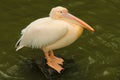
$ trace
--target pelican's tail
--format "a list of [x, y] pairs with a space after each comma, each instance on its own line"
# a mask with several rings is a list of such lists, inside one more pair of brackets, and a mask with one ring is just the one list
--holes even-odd
[[21, 45], [21, 37], [17, 42], [15, 46], [16, 47], [16, 51], [17, 51], [25, 46]]
[[17, 51], [25, 46], [19, 46], [16, 48], [16, 52]]

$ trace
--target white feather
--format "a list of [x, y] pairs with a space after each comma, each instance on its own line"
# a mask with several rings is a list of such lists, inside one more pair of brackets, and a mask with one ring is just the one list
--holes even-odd
[[22, 35], [20, 39], [19, 40], [16, 45], [17, 45], [17, 49], [15, 50], [18, 50], [25, 46], [35, 48], [42, 48], [53, 43], [54, 43], [61, 38], [66, 34], [67, 34], [68, 30], [69, 25], [70, 26], [67, 22], [60, 20], [56, 20], [52, 19], [49, 17], [45, 18], [42, 18], [37, 20], [33, 22], [24, 29], [23, 29], [21, 33]]

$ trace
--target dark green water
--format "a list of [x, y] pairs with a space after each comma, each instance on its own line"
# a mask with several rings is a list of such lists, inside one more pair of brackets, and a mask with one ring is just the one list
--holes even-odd
[[88, 0], [0, 0], [0, 53], [0, 80], [45, 80], [45, 78], [42, 73], [32, 68], [26, 64], [25, 65], [24, 59], [27, 58], [38, 58], [41, 56], [43, 56], [43, 52], [39, 50], [29, 48], [25, 48], [17, 52], [15, 52], [15, 50], [14, 46], [16, 42], [19, 38], [21, 29], [25, 28], [29, 23], [39, 18], [48, 16], [50, 9], [58, 5], [63, 6], [69, 9], [69, 12], [84, 20], [86, 22], [95, 28], [96, 32], [95, 33], [91, 33], [90, 31], [85, 30], [83, 34], [80, 39], [78, 39], [75, 43], [68, 47], [61, 49], [55, 51], [56, 55], [60, 55], [65, 58], [67, 59], [71, 59], [71, 58], [75, 61], [75, 65], [64, 73], [60, 79], [61, 80], [120, 80], [120, 0], [92, 0], [94, 1]]

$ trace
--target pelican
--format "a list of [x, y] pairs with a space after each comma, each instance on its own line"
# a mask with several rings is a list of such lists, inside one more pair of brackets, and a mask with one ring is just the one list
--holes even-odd
[[21, 31], [21, 36], [17, 43], [16, 44], [16, 51], [24, 47], [29, 47], [41, 49], [44, 52], [46, 60], [47, 60], [46, 64], [50, 67], [57, 71], [59, 74], [64, 68], [59, 65], [63, 65], [64, 60], [61, 58], [55, 56], [53, 52], [53, 50], [54, 50], [65, 47], [71, 44], [80, 37], [83, 31], [83, 28], [85, 28], [93, 32], [96, 31], [93, 28], [82, 20], [69, 13], [67, 9], [61, 6], [57, 6], [57, 7], [52, 8], [50, 12], [49, 17], [41, 18], [36, 20], [31, 23], [25, 28]]

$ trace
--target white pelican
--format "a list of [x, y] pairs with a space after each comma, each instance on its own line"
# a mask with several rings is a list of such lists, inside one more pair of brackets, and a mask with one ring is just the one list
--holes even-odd
[[17, 51], [22, 48], [25, 47], [29, 47], [42, 49], [45, 55], [45, 57], [47, 61], [48, 66], [49, 66], [54, 69], [59, 73], [64, 69], [59, 65], [63, 65], [64, 60], [55, 56], [53, 52], [53, 50], [61, 48], [67, 46], [71, 44], [77, 39], [79, 38], [83, 31], [83, 28], [85, 28], [89, 30], [94, 32], [95, 30], [90, 26], [86, 23], [80, 19], [76, 17], [69, 13], [67, 9], [63, 7], [59, 6], [58, 7], [52, 8], [52, 10], [50, 12], [49, 17], [41, 18], [34, 21], [30, 24], [24, 29], [23, 29], [21, 33], [22, 35], [21, 37], [16, 44], [17, 49], [15, 50]]

